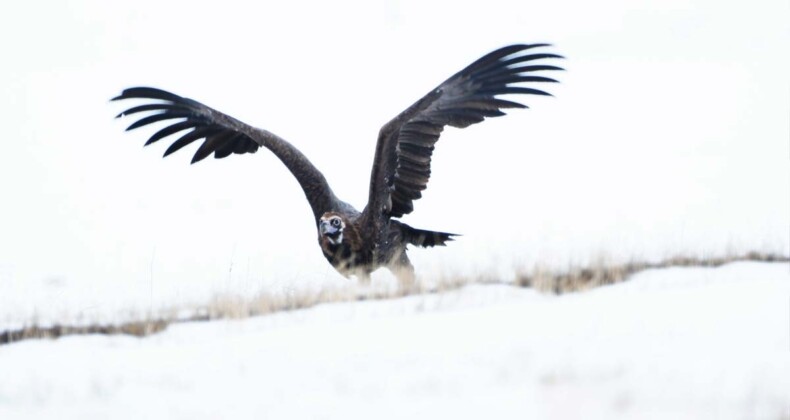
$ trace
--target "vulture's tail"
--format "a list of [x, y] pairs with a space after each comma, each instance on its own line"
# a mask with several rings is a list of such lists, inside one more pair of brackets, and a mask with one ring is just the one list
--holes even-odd
[[416, 246], [424, 247], [445, 246], [446, 242], [453, 241], [455, 236], [461, 236], [456, 234], [423, 230], [414, 228], [405, 224], [401, 223], [401, 228], [405, 241], [406, 242]]

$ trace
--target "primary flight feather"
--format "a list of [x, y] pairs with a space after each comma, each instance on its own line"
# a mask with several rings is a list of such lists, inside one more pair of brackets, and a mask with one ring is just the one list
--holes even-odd
[[322, 173], [294, 146], [267, 130], [253, 127], [191, 99], [151, 87], [136, 87], [127, 89], [111, 100], [140, 99], [151, 101], [122, 112], [117, 117], [139, 114], [144, 116], [129, 126], [127, 131], [161, 121], [171, 123], [151, 136], [145, 145], [182, 133], [164, 152], [167, 156], [194, 142], [201, 142], [192, 159], [193, 164], [214, 153], [214, 158], [223, 158], [233, 154], [255, 153], [261, 146], [267, 148], [281, 160], [298, 181], [311, 207], [318, 232], [318, 240], [325, 258], [342, 274], [365, 278], [379, 267], [387, 267], [400, 278], [404, 285], [412, 284], [414, 270], [406, 254], [408, 244], [424, 247], [443, 245], [457, 235], [414, 228], [395, 219], [413, 211], [413, 202], [420, 198], [430, 178], [432, 152], [445, 126], [463, 128], [489, 118], [505, 115], [504, 108], [527, 108], [523, 103], [501, 98], [502, 95], [551, 95], [533, 86], [557, 81], [543, 74], [562, 68], [547, 63], [562, 56], [542, 51], [551, 45], [545, 44], [506, 46], [487, 54], [452, 76], [382, 127], [379, 133], [370, 181], [368, 203], [361, 212], [336, 197]]

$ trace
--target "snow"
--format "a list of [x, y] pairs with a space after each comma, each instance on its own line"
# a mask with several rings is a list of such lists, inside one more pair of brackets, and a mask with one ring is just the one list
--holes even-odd
[[146, 338], [91, 336], [25, 341], [0, 347], [0, 419], [76, 418], [152, 419], [161, 418], [278, 418], [301, 419], [330, 418], [498, 418], [572, 418], [775, 419], [790, 416], [790, 270], [787, 264], [743, 262], [716, 268], [676, 268], [647, 270], [626, 282], [581, 293], [554, 296], [505, 285], [477, 285], [450, 292], [391, 300], [332, 304], [244, 320], [186, 323]]

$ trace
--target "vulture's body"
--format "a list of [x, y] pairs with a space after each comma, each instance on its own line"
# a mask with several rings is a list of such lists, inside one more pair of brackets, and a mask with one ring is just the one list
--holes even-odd
[[354, 275], [365, 278], [378, 267], [389, 267], [405, 284], [413, 281], [413, 268], [406, 254], [406, 247], [410, 245], [429, 247], [444, 245], [453, 238], [453, 234], [416, 229], [395, 219], [413, 211], [413, 201], [419, 199], [429, 180], [431, 155], [445, 125], [461, 128], [483, 121], [487, 117], [503, 116], [502, 108], [527, 108], [520, 103], [502, 99], [499, 95], [514, 94], [549, 95], [542, 90], [523, 86], [524, 83], [544, 83], [557, 81], [538, 74], [562, 69], [539, 61], [562, 58], [558, 55], [532, 51], [548, 46], [544, 44], [506, 46], [482, 57], [448, 79], [393, 119], [380, 130], [371, 176], [368, 202], [362, 212], [337, 198], [324, 177], [301, 152], [289, 143], [268, 131], [253, 127], [195, 101], [158, 89], [143, 87], [126, 89], [114, 100], [142, 98], [146, 102], [122, 112], [118, 117], [146, 112], [150, 113], [129, 126], [127, 131], [167, 119], [172, 123], [151, 136], [146, 145], [180, 132], [187, 131], [165, 151], [166, 156], [195, 141], [203, 141], [193, 157], [192, 164], [213, 153], [216, 159], [233, 154], [255, 153], [261, 146], [267, 148], [282, 161], [299, 182], [311, 207], [318, 232], [318, 240], [324, 256], [344, 276]]

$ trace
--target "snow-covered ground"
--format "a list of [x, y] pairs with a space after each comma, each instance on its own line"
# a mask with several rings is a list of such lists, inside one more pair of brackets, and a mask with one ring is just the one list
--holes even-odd
[[75, 418], [153, 419], [276, 418], [301, 419], [330, 418], [470, 418], [568, 418], [777, 419], [790, 417], [790, 272], [787, 264], [743, 262], [716, 268], [673, 268], [644, 271], [627, 282], [576, 294], [551, 296], [505, 285], [478, 285], [451, 292], [392, 300], [320, 305], [314, 308], [243, 320], [180, 324], [144, 339], [121, 336], [77, 336], [54, 340], [31, 340], [0, 347], [0, 419]]

